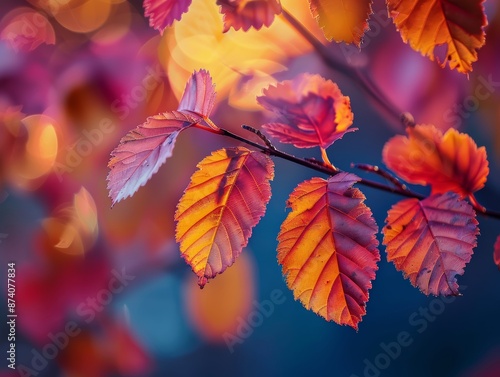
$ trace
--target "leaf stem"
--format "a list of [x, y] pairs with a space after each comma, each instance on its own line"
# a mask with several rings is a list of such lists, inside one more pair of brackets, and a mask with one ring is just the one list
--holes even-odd
[[321, 147], [320, 148], [322, 159], [325, 165], [331, 168], [336, 171], [338, 171], [338, 169], [331, 163], [329, 159], [325, 148]]

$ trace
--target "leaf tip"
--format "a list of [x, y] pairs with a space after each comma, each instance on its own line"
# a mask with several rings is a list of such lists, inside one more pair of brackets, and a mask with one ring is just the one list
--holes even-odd
[[201, 290], [202, 289], [203, 289], [208, 282], [208, 281], [207, 277], [203, 276], [199, 276], [198, 280], [198, 284]]

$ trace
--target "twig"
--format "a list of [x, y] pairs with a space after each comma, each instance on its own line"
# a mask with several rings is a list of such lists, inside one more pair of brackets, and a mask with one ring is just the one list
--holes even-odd
[[359, 85], [361, 89], [362, 89], [393, 118], [393, 120], [399, 124], [401, 111], [398, 111], [396, 106], [390, 102], [384, 94], [373, 83], [369, 77], [358, 69], [354, 68], [339, 60], [333, 55], [331, 53], [325, 45], [324, 45], [291, 14], [282, 7], [282, 15], [289, 24], [310, 43], [318, 54], [329, 67], [343, 74]]
[[[281, 151], [277, 149], [273, 149], [266, 145], [262, 145], [247, 139], [222, 128], [219, 128], [218, 134], [230, 137], [237, 140], [254, 147], [269, 155], [281, 158], [319, 172], [332, 176], [341, 172], [341, 171], [322, 164], [320, 165], [316, 162], [312, 162]], [[399, 188], [393, 187], [377, 182], [366, 179], [361, 179], [360, 183], [367, 186], [394, 193], [407, 197], [412, 197], [424, 200], [425, 196], [415, 193], [406, 191]]]
[[[331, 176], [333, 176], [341, 172], [341, 170], [336, 170], [324, 164], [318, 164], [318, 161], [311, 161], [311, 159], [303, 159], [281, 151], [273, 147], [266, 145], [262, 145], [247, 139], [222, 128], [217, 131], [213, 130], [212, 132], [235, 139], [253, 147], [271, 156], [275, 156], [319, 172]], [[422, 200], [426, 198], [426, 196], [412, 191], [407, 188], [385, 184], [363, 178], [358, 182], [363, 185], [406, 197]], [[493, 218], [500, 219], [500, 212], [486, 209], [482, 211], [478, 210], [478, 214]]]
[[370, 172], [374, 173], [382, 177], [391, 182], [394, 186], [406, 191], [410, 192], [409, 188], [396, 177], [386, 170], [375, 165], [363, 164], [356, 164], [352, 163], [351, 167]]

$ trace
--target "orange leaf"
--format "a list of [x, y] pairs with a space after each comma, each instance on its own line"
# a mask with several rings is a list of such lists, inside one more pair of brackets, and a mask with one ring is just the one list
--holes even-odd
[[264, 214], [266, 206], [271, 196], [270, 181], [274, 175], [274, 164], [268, 156], [242, 147], [217, 150], [198, 164], [198, 171], [195, 172], [178, 205], [175, 217], [177, 222], [176, 239], [180, 244], [181, 254], [199, 278], [199, 284], [202, 288], [209, 279], [214, 277], [233, 264], [238, 255], [247, 244], [253, 228]]
[[360, 47], [362, 37], [369, 28], [367, 20], [372, 11], [371, 6], [372, 0], [352, 0], [348, 1], [338, 0], [309, 0], [311, 12], [322, 29], [326, 38], [330, 41], [353, 43]]
[[462, 275], [466, 264], [470, 261], [479, 231], [475, 217], [475, 212], [469, 204], [459, 198], [457, 194], [449, 192], [444, 194], [435, 194], [421, 201], [414, 199], [407, 199], [399, 202], [389, 210], [386, 225], [383, 229], [384, 239], [383, 243], [387, 246], [387, 259], [393, 262], [398, 270], [403, 272], [404, 276], [409, 279], [413, 286], [418, 287], [425, 295], [459, 295], [455, 274]]
[[300, 300], [306, 308], [311, 310], [328, 320], [357, 329], [362, 316], [366, 313], [365, 306], [369, 298], [368, 291], [372, 286], [371, 282], [374, 278], [380, 256], [377, 248], [378, 242], [375, 236], [378, 231], [377, 226], [370, 210], [363, 202], [365, 198], [361, 191], [351, 186], [361, 179], [353, 174], [341, 173], [327, 179], [314, 178], [299, 185], [290, 196], [288, 205], [292, 210], [283, 223], [278, 238], [278, 260], [281, 265], [288, 287], [293, 290], [295, 298]]
[[269, 123], [262, 126], [269, 135], [276, 138], [283, 143], [289, 143], [299, 148], [309, 148], [318, 146], [325, 149], [348, 132], [356, 131], [358, 128], [348, 129], [353, 123], [353, 114], [351, 110], [349, 97], [343, 96], [337, 85], [330, 80], [326, 80], [319, 75], [311, 75], [306, 73], [298, 75], [295, 79], [283, 81], [274, 86], [270, 86], [263, 91], [263, 95], [257, 98], [258, 103], [268, 110], [273, 112], [277, 115], [279, 123]]
[[383, 150], [383, 161], [391, 169], [408, 182], [422, 185], [431, 184], [433, 193], [443, 193], [449, 191], [454, 191], [462, 197], [471, 196], [476, 191], [484, 187], [489, 171], [485, 147], [478, 148], [474, 141], [468, 134], [460, 133], [454, 129], [450, 129], [443, 135], [434, 125], [419, 125], [407, 128], [408, 136], [395, 136], [386, 143]]
[[269, 27], [273, 22], [275, 15], [280, 14], [282, 9], [279, 0], [254, 0], [250, 1], [246, 0], [217, 0], [217, 5], [219, 5], [221, 12], [224, 16], [224, 32], [227, 32], [232, 26], [236, 30], [242, 29], [243, 31], [247, 31], [252, 27], [258, 30], [264, 26]]
[[448, 60], [450, 69], [456, 69], [463, 74], [472, 71], [471, 63], [477, 60], [477, 50], [485, 44], [485, 34], [482, 27], [488, 25], [482, 4], [484, 0], [429, 0], [425, 1], [415, 0], [387, 0], [388, 8], [395, 24], [401, 34], [402, 38], [405, 43], [409, 42], [412, 48], [433, 60], [435, 59], [435, 47], [446, 44], [446, 59], [440, 64], [443, 68]]
[[495, 244], [494, 245], [494, 252], [493, 259], [494, 257], [494, 262], [500, 270], [500, 235], [499, 235], [496, 240]]

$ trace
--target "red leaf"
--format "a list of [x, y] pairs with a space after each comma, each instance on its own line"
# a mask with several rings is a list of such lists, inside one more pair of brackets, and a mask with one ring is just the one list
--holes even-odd
[[449, 129], [444, 135], [432, 125], [419, 125], [407, 128], [408, 136], [398, 135], [389, 140], [384, 147], [383, 152], [384, 163], [401, 177], [411, 183], [432, 185], [432, 193], [443, 193], [449, 191], [454, 191], [463, 197], [470, 196], [476, 191], [484, 187], [489, 171], [485, 147], [478, 148], [474, 141], [469, 135], [459, 132], [454, 129]]
[[353, 115], [351, 111], [349, 97], [343, 96], [336, 84], [317, 75], [311, 75], [306, 73], [298, 76], [293, 80], [284, 81], [264, 90], [264, 95], [257, 98], [258, 102], [265, 108], [275, 113], [278, 117], [279, 123], [270, 123], [262, 126], [272, 137], [276, 138], [283, 143], [290, 143], [299, 148], [306, 148], [319, 146], [325, 149], [347, 132], [355, 131], [355, 128], [347, 130], [353, 121]]
[[213, 107], [215, 96], [214, 86], [208, 72], [203, 70], [194, 73], [187, 84], [179, 105], [179, 111], [172, 111], [150, 117], [142, 124], [122, 138], [118, 147], [113, 150], [108, 165], [110, 171], [107, 178], [109, 192], [114, 204], [132, 195], [152, 177], [172, 153], [178, 134], [189, 127], [206, 120]]
[[494, 262], [500, 270], [500, 235], [499, 235], [496, 240], [495, 244], [494, 245], [494, 255], [493, 253]]
[[220, 7], [221, 12], [224, 16], [224, 32], [226, 32], [232, 27], [236, 30], [243, 29], [241, 30], [246, 31], [253, 27], [258, 30], [264, 26], [269, 27], [272, 23], [276, 14], [281, 14], [281, 5], [279, 0], [255, 0], [251, 1], [245, 0], [217, 0], [217, 3]]
[[198, 170], [194, 173], [188, 186], [179, 202], [175, 216], [176, 224], [176, 239], [180, 244], [182, 256], [198, 276], [200, 288], [204, 286], [208, 280], [225, 271], [227, 267], [231, 266], [246, 245], [254, 227], [265, 213], [266, 206], [271, 196], [270, 181], [274, 176], [272, 159], [260, 152], [251, 151], [242, 147], [217, 150], [198, 164]]
[[449, 192], [442, 194], [435, 194], [421, 201], [414, 199], [402, 200], [390, 209], [386, 221], [387, 225], [383, 229], [384, 239], [383, 243], [387, 246], [387, 254], [388, 260], [393, 262], [398, 270], [403, 272], [404, 276], [409, 279], [413, 286], [418, 287], [425, 295], [459, 295], [455, 274], [462, 275], [466, 264], [470, 261], [479, 231], [477, 227], [478, 222], [475, 218], [475, 212], [469, 204], [459, 198], [457, 194]]
[[187, 12], [192, 0], [144, 0], [145, 17], [149, 17], [149, 25], [162, 33], [166, 27], [170, 27], [175, 20], [180, 20], [183, 13]]
[[418, 125], [406, 129], [408, 137], [400, 135], [394, 137], [387, 142], [382, 153], [384, 162], [393, 171], [410, 183], [427, 184], [432, 185], [432, 194], [454, 191], [463, 197], [469, 196], [474, 200], [471, 194], [484, 187], [489, 171], [485, 147], [478, 148], [473, 139], [468, 135], [451, 128], [443, 135], [434, 125]]
[[378, 243], [376, 236], [378, 229], [370, 210], [363, 202], [365, 198], [361, 191], [351, 186], [361, 179], [353, 174], [341, 173], [328, 179], [314, 178], [299, 185], [291, 194], [288, 203], [292, 210], [282, 225], [278, 238], [278, 260], [281, 265], [288, 287], [293, 290], [295, 298], [300, 300], [306, 308], [312, 310], [326, 319], [357, 329], [362, 316], [366, 313], [365, 305], [369, 298], [368, 291], [372, 286], [371, 282], [374, 278], [380, 256], [377, 249]]

